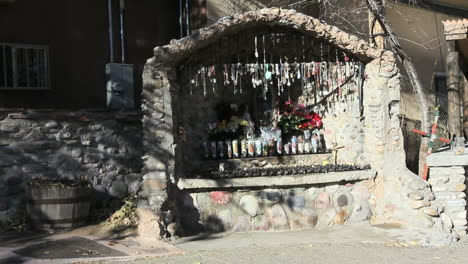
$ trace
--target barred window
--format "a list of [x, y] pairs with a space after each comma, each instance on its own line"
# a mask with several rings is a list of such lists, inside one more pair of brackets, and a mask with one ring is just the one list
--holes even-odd
[[31, 45], [0, 43], [0, 89], [5, 90], [26, 90], [49, 89], [48, 50], [47, 46]]

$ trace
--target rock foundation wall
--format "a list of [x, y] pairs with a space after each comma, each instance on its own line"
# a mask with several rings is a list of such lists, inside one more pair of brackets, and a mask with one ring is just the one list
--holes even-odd
[[[466, 235], [467, 228], [466, 193], [466, 180], [467, 174], [464, 167], [460, 166], [454, 166], [448, 167], [438, 166], [430, 168], [430, 174], [428, 182], [431, 186], [435, 196], [434, 204], [438, 205], [441, 217], [444, 221], [447, 229], [452, 229], [459, 235]], [[436, 210], [434, 213], [438, 213]]]
[[0, 122], [0, 220], [8, 220], [24, 209], [24, 186], [30, 179], [65, 179], [69, 180], [82, 179], [90, 181], [94, 187], [97, 198], [116, 197], [121, 198], [127, 195], [138, 191], [141, 180], [141, 170], [142, 166], [141, 155], [141, 124], [139, 115], [132, 115], [119, 118], [117, 114], [69, 113], [56, 113], [30, 114], [9, 113], [4, 115]]
[[179, 198], [180, 208], [183, 214], [180, 220], [184, 229], [189, 231], [200, 230], [215, 232], [229, 231], [234, 232], [242, 232], [256, 230], [268, 231], [273, 230], [295, 229], [319, 227], [346, 223], [356, 223], [369, 222], [372, 211], [373, 196], [367, 186], [368, 182], [364, 181], [356, 184], [336, 185], [319, 185], [297, 188], [249, 190], [237, 190], [202, 192], [195, 193], [183, 192]]

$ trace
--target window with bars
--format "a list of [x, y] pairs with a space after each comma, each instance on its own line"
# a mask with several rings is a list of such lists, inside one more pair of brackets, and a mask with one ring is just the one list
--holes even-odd
[[5, 90], [20, 90], [24, 89], [28, 90], [45, 89], [49, 89], [48, 50], [47, 46], [31, 45], [0, 43], [0, 89]]

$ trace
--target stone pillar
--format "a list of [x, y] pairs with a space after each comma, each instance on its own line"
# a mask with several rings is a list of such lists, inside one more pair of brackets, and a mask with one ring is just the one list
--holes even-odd
[[452, 228], [459, 235], [466, 235], [467, 225], [466, 196], [466, 172], [465, 168], [468, 164], [467, 160], [463, 155], [457, 156], [452, 152], [441, 152], [430, 155], [427, 160], [430, 168], [430, 172], [428, 181], [431, 185], [435, 196], [433, 203], [438, 205], [441, 211], [441, 219], [444, 223], [445, 228], [448, 229]]
[[169, 235], [167, 228], [173, 221], [173, 212], [168, 202], [168, 182], [173, 175], [174, 169], [174, 142], [173, 123], [171, 90], [171, 80], [176, 77], [171, 75], [172, 71], [162, 67], [155, 63], [154, 59], [147, 62], [143, 75], [142, 110], [144, 113], [143, 122], [143, 146], [145, 154], [143, 158], [144, 164], [143, 171], [143, 180], [138, 193], [139, 199], [137, 213], [139, 217], [139, 234], [145, 236], [160, 236], [165, 237]]

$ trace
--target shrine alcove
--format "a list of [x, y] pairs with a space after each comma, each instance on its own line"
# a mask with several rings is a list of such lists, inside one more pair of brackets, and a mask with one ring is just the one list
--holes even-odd
[[[145, 156], [144, 178], [140, 197], [142, 210], [149, 210], [165, 217], [162, 225], [173, 228], [178, 225], [182, 230], [246, 231], [251, 230], [270, 230], [320, 225], [329, 218], [338, 223], [349, 221], [370, 221], [370, 215], [360, 216], [356, 208], [369, 208], [368, 213], [383, 211], [384, 203], [376, 204], [370, 187], [376, 178], [386, 179], [386, 166], [392, 164], [392, 170], [402, 170], [406, 176], [401, 131], [399, 125], [399, 72], [392, 52], [372, 48], [367, 42], [308, 16], [289, 10], [273, 8], [227, 17], [187, 37], [154, 49], [154, 56], [147, 61], [143, 76], [142, 102]], [[323, 208], [333, 208], [334, 216], [328, 211]], [[278, 224], [277, 214], [284, 216]], [[389, 176], [389, 180], [400, 180]]]

